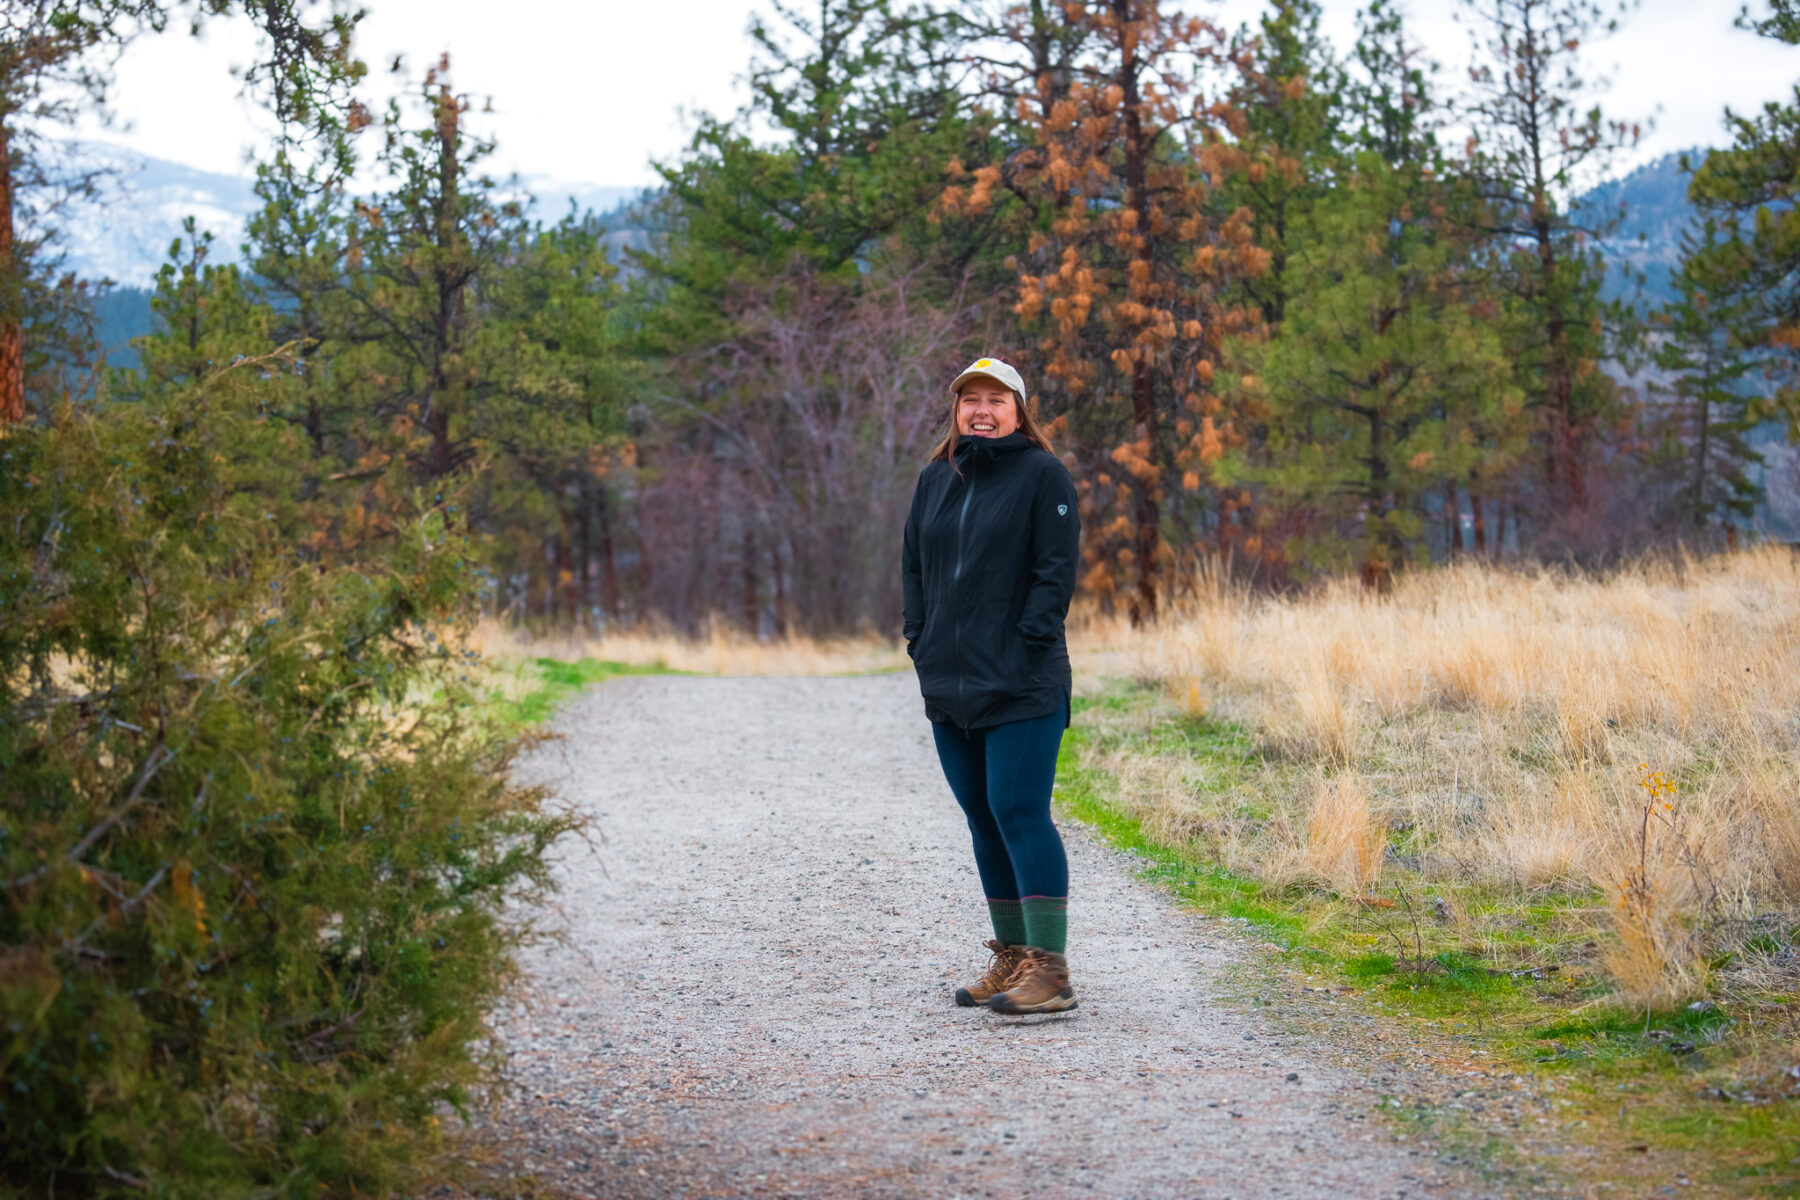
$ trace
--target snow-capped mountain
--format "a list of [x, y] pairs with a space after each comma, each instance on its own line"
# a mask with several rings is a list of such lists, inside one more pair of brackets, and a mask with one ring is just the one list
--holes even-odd
[[[195, 216], [199, 230], [214, 234], [217, 259], [236, 259], [247, 219], [257, 208], [251, 172], [235, 175], [206, 172], [179, 163], [147, 156], [114, 144], [92, 141], [65, 144], [65, 162], [78, 169], [102, 169], [106, 172], [95, 198], [71, 203], [54, 218], [68, 269], [85, 278], [109, 278], [126, 287], [149, 287], [189, 215]], [[518, 189], [536, 198], [536, 214], [547, 222], [559, 221], [573, 203], [579, 212], [607, 213], [636, 198], [639, 189], [597, 186], [557, 180], [545, 174], [520, 177]]]
[[184, 218], [194, 216], [200, 229], [212, 233], [230, 258], [242, 239], [245, 218], [256, 207], [251, 177], [209, 173], [181, 164], [149, 157], [109, 143], [85, 142], [66, 145], [64, 160], [75, 169], [105, 171], [94, 197], [69, 203], [53, 220], [68, 269], [85, 278], [109, 278], [124, 286], [148, 287], [182, 229]]

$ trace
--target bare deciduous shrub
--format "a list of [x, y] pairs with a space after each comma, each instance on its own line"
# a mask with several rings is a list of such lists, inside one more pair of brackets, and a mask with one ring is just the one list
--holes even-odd
[[1626, 859], [1615, 865], [1616, 883], [1612, 903], [1617, 940], [1602, 954], [1625, 999], [1645, 1008], [1684, 1000], [1705, 990], [1706, 970], [1695, 920], [1716, 915], [1716, 892], [1710, 879], [1701, 880], [1706, 870], [1683, 813], [1677, 810], [1678, 787], [1661, 771], [1648, 772], [1648, 764], [1641, 764], [1644, 774]]

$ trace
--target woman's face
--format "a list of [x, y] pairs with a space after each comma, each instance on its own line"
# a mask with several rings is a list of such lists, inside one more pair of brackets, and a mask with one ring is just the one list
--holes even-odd
[[1004, 437], [1019, 428], [1019, 413], [1015, 396], [1011, 390], [996, 381], [978, 378], [966, 384], [958, 395], [956, 420], [959, 435], [966, 437]]

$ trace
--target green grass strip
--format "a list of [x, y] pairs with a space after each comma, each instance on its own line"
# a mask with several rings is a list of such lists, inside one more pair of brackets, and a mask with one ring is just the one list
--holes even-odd
[[531, 660], [524, 670], [538, 684], [533, 690], [511, 698], [495, 697], [493, 715], [507, 731], [522, 731], [542, 724], [550, 719], [560, 707], [592, 685], [623, 676], [662, 675], [687, 675], [692, 673], [673, 670], [660, 663], [645, 665], [587, 658], [573, 661], [539, 657]]

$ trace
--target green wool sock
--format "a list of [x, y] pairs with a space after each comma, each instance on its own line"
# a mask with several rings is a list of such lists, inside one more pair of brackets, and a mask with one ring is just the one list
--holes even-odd
[[1027, 945], [1027, 928], [1020, 901], [1008, 899], [989, 899], [987, 903], [995, 936], [1004, 946]]
[[1060, 954], [1065, 953], [1067, 932], [1066, 897], [1047, 897], [1025, 897], [1020, 903], [1026, 936], [1026, 944], [1051, 953]]

